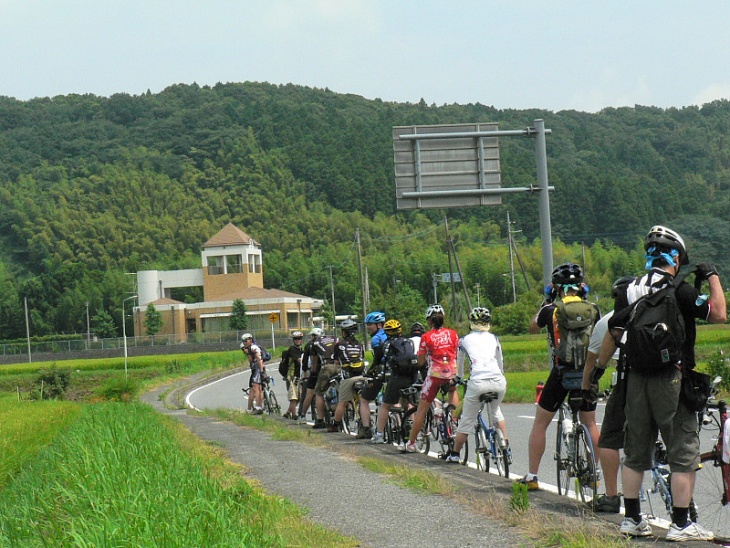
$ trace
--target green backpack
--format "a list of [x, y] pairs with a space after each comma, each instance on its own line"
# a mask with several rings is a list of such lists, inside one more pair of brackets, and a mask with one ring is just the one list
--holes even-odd
[[555, 303], [553, 326], [557, 345], [555, 352], [559, 365], [568, 366], [577, 370], [583, 369], [587, 354], [590, 337], [598, 314], [596, 309], [591, 303], [576, 296], [569, 296]]

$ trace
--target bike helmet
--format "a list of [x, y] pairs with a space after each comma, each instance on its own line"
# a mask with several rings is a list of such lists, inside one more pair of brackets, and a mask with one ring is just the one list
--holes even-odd
[[292, 339], [303, 339], [304, 336], [302, 332], [300, 331], [294, 331], [291, 335]]
[[425, 332], [426, 330], [424, 326], [419, 322], [415, 322], [410, 328], [410, 336], [422, 336]]
[[636, 276], [623, 276], [615, 281], [612, 286], [612, 295], [614, 299], [618, 297], [624, 291], [625, 287], [636, 280]]
[[439, 304], [434, 304], [429, 306], [426, 310], [425, 317], [427, 321], [430, 318], [435, 314], [444, 314], [444, 310], [442, 306]]
[[309, 335], [315, 337], [321, 337], [324, 333], [322, 329], [318, 327], [315, 327], [310, 330]]
[[340, 327], [343, 332], [345, 336], [349, 336], [357, 332], [357, 323], [350, 319], [347, 319], [340, 323]]
[[386, 321], [383, 328], [385, 332], [388, 336], [400, 336], [402, 333], [402, 327], [401, 322], [396, 319], [391, 319]]
[[470, 322], [474, 323], [487, 324], [491, 322], [491, 314], [488, 308], [482, 307], [476, 307], [472, 309], [469, 318]]
[[385, 314], [379, 311], [375, 311], [368, 314], [365, 318], [365, 324], [376, 324], [385, 322]]
[[250, 333], [244, 333], [243, 335], [242, 333], [241, 340], [243, 342], [245, 342], [249, 340], [253, 340], [253, 335]]
[[644, 248], [648, 255], [653, 255], [653, 251], [657, 254], [673, 249], [677, 251], [679, 255], [679, 264], [686, 265], [689, 261], [684, 241], [678, 233], [670, 229], [660, 225], [653, 226], [647, 235], [644, 239]]
[[579, 286], [583, 280], [583, 272], [581, 267], [577, 264], [566, 262], [555, 268], [552, 273], [552, 283], [558, 285], [574, 285]]

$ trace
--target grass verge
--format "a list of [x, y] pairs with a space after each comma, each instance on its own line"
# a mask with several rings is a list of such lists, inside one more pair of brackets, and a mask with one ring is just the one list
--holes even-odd
[[241, 469], [224, 460], [220, 451], [203, 444], [180, 426], [143, 405], [105, 403], [84, 406], [80, 418], [46, 450], [37, 456], [32, 467], [25, 467], [3, 491], [0, 500], [0, 546], [164, 546], [168, 547], [211, 546], [298, 546], [311, 545], [354, 546], [358, 543], [305, 520], [297, 507], [281, 498], [268, 496], [242, 478]]

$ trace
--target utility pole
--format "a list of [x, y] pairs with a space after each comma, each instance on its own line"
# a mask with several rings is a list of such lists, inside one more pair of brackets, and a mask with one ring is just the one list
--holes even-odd
[[331, 295], [332, 301], [333, 323], [333, 333], [336, 333], [336, 321], [335, 300], [335, 296], [333, 278], [333, 270], [332, 272], [333, 267], [331, 264], [329, 267], [330, 275]]
[[31, 344], [30, 340], [29, 319], [28, 308], [27, 297], [24, 297], [25, 318], [28, 353], [28, 362], [31, 363], [32, 361]]
[[366, 282], [363, 269], [362, 256], [361, 245], [360, 232], [358, 227], [356, 230], [356, 237], [358, 256], [358, 262], [360, 278], [361, 288], [362, 319], [363, 323], [367, 314], [366, 310], [368, 304], [366, 294]]
[[516, 303], [516, 291], [514, 271], [513, 248], [513, 244], [511, 226], [509, 211], [507, 213], [508, 243], [509, 245], [510, 276], [513, 296], [513, 303]]
[[87, 350], [91, 349], [90, 348], [90, 330], [89, 309], [89, 303], [87, 300], [85, 304], [86, 306], [86, 312], [87, 334]]

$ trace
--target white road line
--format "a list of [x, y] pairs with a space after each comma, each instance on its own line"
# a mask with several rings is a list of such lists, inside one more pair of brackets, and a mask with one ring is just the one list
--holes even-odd
[[[240, 375], [250, 375], [251, 371], [250, 369], [244, 371], [223, 377], [215, 381], [210, 382], [195, 389], [188, 393], [185, 399], [186, 406], [192, 409], [197, 411], [201, 411], [192, 404], [190, 400], [191, 396], [201, 389], [209, 387], [217, 383], [231, 379], [233, 377]], [[244, 392], [244, 398], [247, 402], [248, 396]]]

